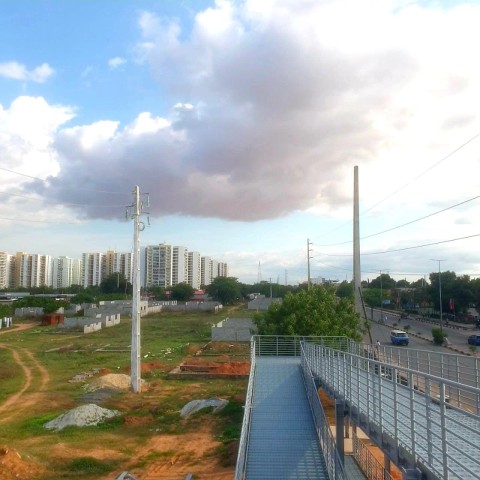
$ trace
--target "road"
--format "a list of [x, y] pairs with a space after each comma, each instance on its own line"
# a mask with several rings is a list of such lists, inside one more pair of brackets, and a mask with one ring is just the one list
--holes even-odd
[[[426, 322], [413, 317], [406, 320], [405, 319], [399, 320], [399, 315], [384, 311], [384, 316], [387, 315], [387, 320], [386, 325], [379, 324], [380, 314], [380, 310], [373, 310], [372, 333], [372, 339], [375, 343], [378, 339], [383, 344], [390, 344], [390, 330], [393, 328], [404, 329], [406, 325], [410, 326], [408, 331], [411, 337], [410, 348], [417, 348], [417, 346], [432, 347], [427, 349], [433, 351], [441, 351], [453, 353], [470, 354], [474, 353], [471, 349], [467, 342], [468, 336], [479, 331], [472, 327], [464, 328], [457, 328], [453, 326], [443, 326], [443, 330], [448, 335], [450, 349], [431, 344], [432, 336], [432, 329], [436, 324]], [[372, 310], [368, 309], [367, 314], [371, 320]], [[367, 334], [363, 340], [370, 342]]]
[[[431, 330], [434, 325], [413, 318], [407, 320], [403, 319], [399, 322], [399, 316], [387, 312], [387, 324], [379, 324], [380, 312], [374, 311], [373, 320], [371, 324], [371, 333], [373, 344], [377, 341], [390, 350], [392, 346], [390, 339], [390, 332], [394, 327], [401, 329], [410, 324], [409, 332], [410, 342], [408, 347], [399, 347], [395, 349], [396, 353], [401, 360], [402, 365], [451, 380], [470, 386], [479, 387], [480, 365], [480, 357], [477, 351], [472, 351], [467, 342], [468, 336], [472, 334], [472, 329], [467, 330], [443, 326], [444, 331], [448, 334], [450, 344], [448, 348], [433, 344]], [[364, 337], [365, 342], [370, 343], [368, 332]]]

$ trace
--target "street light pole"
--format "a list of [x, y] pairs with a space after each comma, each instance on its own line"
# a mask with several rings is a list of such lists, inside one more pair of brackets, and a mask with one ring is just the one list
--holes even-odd
[[446, 260], [444, 259], [430, 259], [433, 261], [438, 261], [439, 275], [439, 299], [440, 305], [439, 303], [440, 317], [440, 328], [443, 333], [443, 317], [442, 302], [442, 298], [441, 277], [441, 262]]

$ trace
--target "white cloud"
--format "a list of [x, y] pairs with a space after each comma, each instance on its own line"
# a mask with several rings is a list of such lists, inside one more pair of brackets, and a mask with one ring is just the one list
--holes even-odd
[[0, 63], [0, 76], [10, 79], [26, 81], [32, 81], [36, 83], [43, 83], [49, 79], [55, 72], [47, 63], [45, 63], [29, 71], [26, 66], [17, 62], [7, 62], [5, 63]]
[[109, 68], [113, 70], [117, 69], [123, 65], [127, 63], [126, 59], [121, 57], [115, 57], [108, 60], [108, 64]]
[[[477, 106], [480, 102], [480, 70], [473, 61], [480, 31], [470, 30], [471, 41], [465, 44], [464, 21], [471, 25], [480, 20], [480, 7], [427, 8], [401, 2], [372, 2], [342, 1], [280, 0], [261, 3], [252, 0], [240, 3], [222, 1], [197, 15], [191, 31], [182, 31], [179, 23], [143, 11], [139, 20], [142, 37], [137, 47], [172, 100], [172, 112], [163, 118], [144, 111], [123, 128], [113, 119], [58, 131], [53, 144], [61, 170], [53, 181], [71, 187], [58, 197], [59, 202], [74, 197], [80, 204], [85, 191], [75, 191], [78, 177], [89, 181], [91, 189], [129, 191], [133, 183], [153, 193], [152, 215], [178, 214], [248, 221], [280, 217], [296, 211], [315, 211], [323, 214], [350, 212], [353, 166], [360, 165], [362, 201], [367, 208], [397, 187], [424, 172], [480, 128]], [[412, 205], [428, 206], [440, 197], [446, 203], [478, 191], [475, 176], [464, 177], [463, 171], [478, 171], [478, 161], [467, 148], [464, 155], [454, 157], [464, 167], [451, 172], [452, 164], [445, 162], [406, 190], [394, 209], [388, 202], [378, 208], [388, 211], [393, 223]], [[91, 217], [113, 214], [89, 209]], [[447, 24], [451, 35], [446, 39], [444, 34]]]

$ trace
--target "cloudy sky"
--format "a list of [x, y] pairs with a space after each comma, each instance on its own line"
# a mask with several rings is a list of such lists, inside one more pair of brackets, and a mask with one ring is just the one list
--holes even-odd
[[412, 281], [440, 269], [480, 276], [480, 64], [478, 60], [480, 3], [475, 1], [339, 0], [83, 0], [1, 0], [0, 11], [0, 250], [80, 257], [82, 252], [131, 251], [134, 224], [124, 216], [136, 185], [150, 197], [150, 225], [142, 233], [142, 246], [165, 242], [186, 247], [230, 264], [230, 274], [249, 284], [261, 279], [293, 284], [306, 280], [309, 249], [312, 278], [352, 279], [352, 230], [354, 165], [359, 167], [361, 259], [362, 278], [376, 278], [380, 271]]

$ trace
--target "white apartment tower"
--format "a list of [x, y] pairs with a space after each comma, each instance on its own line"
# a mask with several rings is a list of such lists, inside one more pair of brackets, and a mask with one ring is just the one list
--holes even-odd
[[153, 245], [145, 247], [144, 262], [144, 283], [145, 287], [158, 286], [165, 288], [172, 285], [172, 246], [164, 243], [157, 245]]
[[172, 286], [176, 285], [180, 283], [188, 283], [189, 257], [189, 253], [187, 248], [182, 246], [174, 246], [172, 250]]
[[228, 267], [227, 263], [223, 262], [218, 262], [218, 276], [221, 277], [228, 277]]
[[201, 280], [201, 254], [198, 252], [189, 252], [188, 267], [188, 284], [192, 286], [195, 290], [200, 288], [202, 283]]
[[0, 251], [0, 289], [4, 289], [8, 288], [9, 284], [9, 262], [8, 255], [5, 251]]
[[206, 256], [202, 256], [201, 259], [201, 284], [205, 286], [210, 285], [212, 282], [213, 275], [212, 274], [212, 261], [210, 257]]
[[54, 259], [53, 262], [53, 279], [52, 283], [53, 288], [68, 288], [73, 284], [72, 280], [73, 274], [73, 259], [65, 256], [61, 256]]
[[57, 289], [70, 287], [72, 285], [81, 285], [81, 262], [79, 259], [75, 259], [65, 256], [61, 256], [53, 260], [53, 265], [52, 286]]
[[82, 260], [81, 285], [85, 288], [92, 286], [99, 286], [105, 276], [106, 260], [106, 255], [102, 253], [82, 253]]

